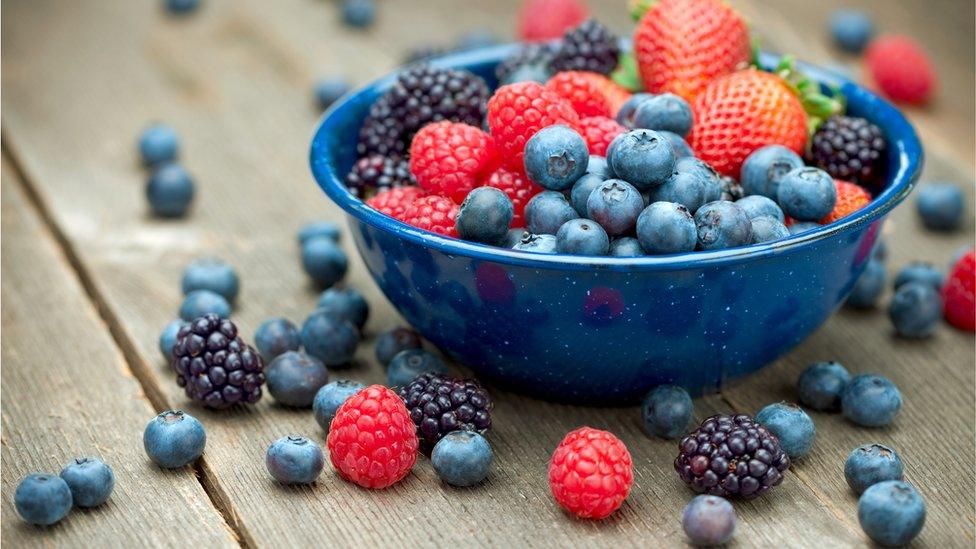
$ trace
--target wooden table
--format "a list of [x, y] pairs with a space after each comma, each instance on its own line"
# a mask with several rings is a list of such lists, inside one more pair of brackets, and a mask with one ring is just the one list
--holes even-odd
[[[286, 488], [274, 483], [264, 468], [264, 450], [273, 439], [297, 432], [324, 440], [310, 412], [281, 408], [270, 398], [247, 410], [214, 414], [188, 403], [157, 349], [157, 336], [179, 307], [179, 273], [194, 258], [216, 254], [238, 267], [244, 286], [233, 318], [247, 335], [266, 317], [279, 314], [300, 322], [313, 307], [317, 295], [299, 268], [295, 232], [307, 220], [342, 218], [311, 180], [305, 156], [317, 114], [309, 90], [320, 75], [344, 74], [358, 83], [391, 70], [405, 48], [433, 35], [449, 38], [482, 24], [510, 36], [515, 2], [382, 1], [378, 25], [365, 34], [341, 27], [333, 3], [308, 0], [206, 0], [200, 13], [179, 20], [164, 16], [158, 2], [21, 0], [3, 2], [2, 315], [2, 542], [15, 546], [308, 546], [501, 545], [672, 546], [685, 544], [678, 514], [691, 495], [671, 470], [676, 444], [643, 436], [637, 408], [589, 408], [555, 405], [496, 390], [495, 466], [481, 486], [458, 490], [440, 483], [427, 460], [421, 459], [407, 480], [386, 491], [365, 491], [340, 480], [329, 467], [313, 487]], [[819, 433], [814, 453], [796, 463], [787, 482], [767, 498], [735, 505], [741, 522], [735, 543], [744, 546], [844, 546], [865, 544], [842, 472], [843, 459], [858, 444], [878, 441], [898, 449], [928, 505], [928, 520], [918, 542], [932, 547], [974, 545], [974, 338], [945, 326], [926, 342], [896, 340], [883, 310], [859, 313], [844, 310], [790, 355], [720, 394], [695, 400], [698, 419], [718, 411], [754, 412], [769, 402], [794, 398], [793, 383], [800, 370], [815, 360], [838, 359], [855, 372], [882, 372], [900, 385], [906, 405], [894, 425], [881, 429], [859, 429], [835, 414], [813, 414]], [[936, 104], [910, 113], [928, 144], [926, 179], [947, 178], [973, 191], [973, 5], [964, 1], [873, 2], [882, 28], [921, 36], [935, 55], [944, 83]], [[565, 432], [584, 424], [612, 430], [627, 443], [635, 459], [636, 484], [623, 509], [601, 523], [570, 520], [550, 499], [545, 474], [549, 454]], [[11, 499], [18, 480], [29, 471], [58, 471], [71, 457], [99, 455], [115, 468], [119, 484], [106, 506], [74, 513], [53, 528], [35, 528], [17, 518]], [[182, 134], [182, 161], [197, 179], [199, 195], [188, 219], [167, 222], [148, 216], [134, 138], [150, 120], [166, 120]], [[822, 63], [830, 58], [822, 30], [829, 3], [736, 1], [768, 47]], [[156, 411], [182, 406], [201, 419], [209, 431], [206, 454], [196, 466], [168, 472], [152, 465], [142, 451], [141, 431]], [[972, 243], [972, 216], [956, 235], [934, 235], [921, 229], [909, 201], [888, 221], [889, 273], [916, 258], [943, 264], [959, 246]], [[369, 345], [375, 335], [401, 322], [356, 259], [346, 280], [369, 297], [373, 312], [353, 371], [337, 373], [373, 383], [385, 379]], [[621, 0], [590, 1], [595, 12], [617, 29], [628, 28]]]

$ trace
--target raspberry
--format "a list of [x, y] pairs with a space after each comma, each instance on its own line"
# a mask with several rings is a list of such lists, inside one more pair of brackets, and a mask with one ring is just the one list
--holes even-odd
[[554, 71], [588, 71], [608, 75], [617, 67], [620, 50], [617, 37], [598, 21], [589, 19], [572, 29], [566, 31], [560, 44], [550, 64], [550, 68]]
[[476, 381], [469, 379], [452, 379], [437, 373], [425, 373], [414, 378], [408, 385], [401, 387], [399, 393], [409, 411], [410, 416], [425, 444], [430, 448], [450, 432], [458, 430], [474, 431], [483, 433], [492, 427], [490, 414], [493, 404], [488, 394]]
[[390, 189], [380, 192], [366, 202], [370, 206], [384, 214], [397, 219], [402, 219], [405, 212], [410, 205], [418, 198], [426, 195], [425, 191], [417, 186], [404, 186]]
[[576, 71], [565, 71], [555, 74], [546, 84], [546, 89], [550, 90], [569, 101], [580, 117], [597, 116], [610, 116], [610, 105], [607, 98], [596, 83], [587, 77], [587, 74], [595, 74]]
[[633, 482], [633, 469], [631, 456], [624, 443], [611, 433], [583, 426], [567, 434], [554, 452], [549, 465], [549, 483], [553, 496], [559, 505], [578, 517], [600, 519], [605, 518], [619, 508], [628, 495]]
[[490, 130], [496, 146], [507, 166], [516, 169], [522, 169], [525, 143], [540, 129], [555, 124], [563, 124], [579, 132], [579, 116], [569, 102], [536, 82], [519, 82], [498, 88], [489, 101], [487, 118]]
[[524, 213], [525, 207], [530, 199], [543, 190], [540, 186], [531, 181], [522, 170], [512, 170], [505, 168], [499, 168], [491, 174], [485, 182], [485, 185], [502, 190], [512, 202], [514, 209], [514, 216], [511, 224], [511, 228], [525, 227]]
[[927, 54], [915, 41], [906, 36], [885, 36], [877, 39], [868, 46], [865, 58], [866, 66], [874, 81], [883, 93], [895, 101], [913, 104], [924, 104], [931, 98], [937, 85], [937, 78], [932, 64]]
[[564, 32], [582, 23], [588, 17], [588, 10], [584, 2], [580, 0], [528, 0], [518, 14], [518, 37], [524, 41], [544, 41], [560, 38]]
[[459, 208], [457, 204], [449, 198], [435, 195], [418, 197], [404, 211], [400, 220], [413, 226], [439, 234], [457, 238], [455, 221]]
[[362, 487], [376, 489], [389, 487], [408, 475], [417, 458], [419, 441], [416, 434], [416, 429], [402, 400], [391, 390], [380, 385], [373, 385], [361, 390], [350, 397], [340, 406], [330, 425], [327, 441], [331, 462], [341, 477]]
[[970, 331], [976, 331], [976, 257], [973, 250], [971, 250], [958, 260], [949, 273], [943, 286], [943, 292], [944, 313], [948, 322], [959, 329]]
[[461, 202], [470, 190], [477, 186], [479, 180], [490, 172], [495, 163], [494, 147], [490, 136], [478, 128], [466, 124], [447, 121], [442, 121], [426, 125], [417, 134], [410, 145], [410, 170], [421, 187], [429, 193], [446, 196], [457, 202]]
[[595, 73], [586, 73], [588, 78], [597, 84], [600, 89], [609, 102], [611, 116], [616, 117], [621, 108], [633, 94], [625, 88], [611, 79]]
[[362, 198], [378, 191], [384, 191], [394, 187], [398, 187], [406, 185], [415, 185], [414, 177], [410, 174], [408, 161], [399, 157], [389, 157], [377, 154], [360, 158], [353, 166], [346, 178], [346, 185], [350, 192], [356, 196]]
[[828, 215], [819, 221], [820, 224], [825, 225], [847, 216], [866, 206], [871, 200], [871, 196], [865, 189], [858, 185], [836, 179], [834, 181], [837, 193], [837, 196], [834, 208]]
[[586, 140], [590, 154], [602, 156], [606, 156], [607, 149], [614, 138], [627, 130], [614, 119], [604, 116], [594, 116], [581, 119], [581, 124], [583, 135]]

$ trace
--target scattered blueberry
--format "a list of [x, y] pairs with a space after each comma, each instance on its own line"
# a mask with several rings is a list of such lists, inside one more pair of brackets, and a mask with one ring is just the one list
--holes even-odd
[[762, 216], [771, 216], [783, 223], [785, 219], [783, 212], [774, 200], [762, 195], [748, 195], [734, 202], [742, 208], [750, 219]]
[[834, 42], [839, 48], [850, 53], [860, 53], [865, 47], [873, 35], [873, 23], [868, 14], [860, 10], [846, 9], [839, 9], [831, 17], [829, 25], [831, 34]]
[[652, 94], [640, 92], [641, 93], [635, 93], [622, 105], [617, 114], [616, 118], [618, 122], [625, 127], [630, 129], [634, 129], [634, 118], [639, 107], [643, 102], [653, 97]]
[[943, 274], [935, 266], [930, 263], [922, 261], [915, 261], [906, 266], [899, 272], [894, 281], [894, 287], [896, 290], [908, 282], [918, 282], [930, 285], [937, 290], [941, 290], [943, 282]]
[[556, 248], [559, 253], [578, 255], [606, 255], [609, 250], [609, 238], [606, 231], [597, 223], [588, 219], [574, 219], [566, 222], [556, 233]]
[[317, 393], [313, 402], [313, 410], [316, 420], [323, 429], [328, 431], [331, 422], [340, 406], [351, 396], [366, 386], [359, 382], [348, 380], [337, 380], [329, 383], [322, 387]]
[[275, 480], [283, 484], [310, 484], [318, 478], [324, 466], [324, 456], [322, 450], [316, 443], [305, 437], [296, 435], [290, 435], [277, 440], [270, 445], [266, 454], [266, 465], [269, 472]]
[[155, 166], [170, 162], [175, 161], [178, 155], [179, 142], [177, 134], [170, 126], [160, 123], [155, 123], [144, 130], [140, 136], [138, 146], [143, 166]]
[[805, 369], [798, 378], [797, 385], [797, 391], [800, 402], [814, 410], [827, 411], [840, 409], [842, 393], [851, 378], [846, 368], [838, 362], [829, 361], [815, 363]]
[[736, 515], [732, 504], [727, 500], [718, 496], [706, 495], [697, 495], [685, 508], [682, 515], [682, 526], [692, 545], [699, 546], [710, 546], [727, 544], [733, 536], [736, 528]]
[[602, 185], [606, 179], [604, 176], [592, 173], [587, 173], [578, 179], [573, 186], [570, 194], [570, 198], [573, 207], [581, 217], [587, 216], [587, 202], [593, 190]]
[[366, 324], [369, 314], [369, 307], [367, 302], [360, 292], [352, 288], [339, 289], [331, 288], [321, 294], [317, 303], [317, 308], [342, 319], [350, 321], [361, 330]]
[[764, 215], [751, 219], [751, 228], [753, 236], [753, 243], [761, 243], [779, 240], [788, 237], [790, 233], [787, 227], [780, 221], [774, 217]]
[[332, 238], [324, 237], [315, 237], [308, 240], [302, 245], [301, 256], [303, 268], [316, 284], [326, 288], [331, 287], [345, 276], [348, 266], [348, 261], [345, 253]]
[[669, 93], [664, 93], [650, 98], [640, 103], [634, 115], [634, 127], [660, 131], [666, 131], [671, 132], [683, 138], [688, 134], [691, 129], [693, 121], [692, 109], [688, 102], [676, 95]]
[[409, 327], [398, 327], [382, 333], [377, 338], [374, 346], [376, 358], [381, 365], [385, 367], [389, 365], [390, 361], [401, 351], [409, 349], [421, 349], [423, 345], [420, 335], [416, 331]]
[[699, 171], [676, 171], [662, 184], [649, 190], [649, 196], [650, 202], [671, 202], [683, 205], [692, 215], [712, 197], [708, 186], [709, 182]]
[[301, 340], [306, 352], [321, 361], [328, 367], [337, 367], [346, 365], [350, 362], [360, 341], [360, 334], [358, 329], [349, 321], [337, 318], [324, 311], [316, 310], [305, 320], [301, 332]]
[[185, 15], [194, 12], [199, 6], [200, 0], [166, 0], [165, 3], [166, 7], [170, 14], [177, 15]]
[[153, 213], [158, 216], [165, 217], [182, 217], [187, 210], [194, 196], [194, 184], [188, 172], [178, 164], [167, 163], [154, 170], [149, 179], [146, 189], [146, 195]]
[[924, 526], [926, 511], [925, 501], [913, 486], [903, 481], [890, 480], [874, 484], [865, 491], [858, 503], [858, 519], [863, 530], [874, 541], [883, 546], [900, 546], [908, 543], [917, 536]]
[[638, 240], [633, 237], [622, 237], [614, 239], [611, 243], [609, 253], [610, 256], [621, 257], [636, 257], [645, 255], [645, 254]]
[[768, 145], [756, 150], [747, 157], [742, 166], [740, 174], [740, 181], [746, 195], [761, 195], [774, 200], [778, 199], [778, 190], [781, 180], [792, 170], [803, 167], [804, 163], [801, 157], [791, 150], [780, 145]]
[[710, 250], [734, 247], [750, 244], [753, 238], [751, 222], [743, 209], [732, 202], [724, 201], [716, 201], [705, 204], [696, 212], [694, 219], [697, 230], [698, 242], [699, 247], [704, 250]]
[[318, 106], [323, 110], [329, 107], [350, 90], [349, 84], [344, 79], [333, 77], [320, 80], [315, 87], [315, 96]]
[[299, 246], [303, 246], [310, 240], [317, 237], [326, 237], [331, 239], [336, 243], [340, 242], [341, 236], [341, 231], [339, 227], [336, 223], [328, 221], [318, 221], [309, 223], [303, 226], [298, 233]]
[[786, 174], [780, 182], [777, 193], [777, 200], [784, 213], [797, 220], [804, 221], [816, 221], [828, 215], [833, 209], [836, 202], [836, 186], [830, 175], [820, 169], [807, 167], [796, 169]]
[[342, 0], [342, 4], [341, 9], [343, 22], [352, 27], [361, 29], [370, 27], [374, 23], [376, 7], [373, 0]]
[[877, 260], [883, 262], [887, 260], [888, 254], [888, 248], [885, 240], [879, 237], [876, 241], [872, 250], [872, 257]]
[[608, 152], [608, 162], [616, 176], [630, 183], [640, 190], [645, 190], [665, 182], [673, 173], [675, 162], [675, 152], [669, 140], [657, 132], [650, 130], [638, 129], [619, 135], [611, 145]]
[[182, 326], [186, 324], [186, 322], [180, 319], [172, 321], [166, 325], [159, 337], [158, 343], [160, 351], [168, 363], [172, 358], [172, 350], [176, 342], [178, 332]]
[[756, 414], [755, 419], [779, 438], [781, 446], [791, 459], [799, 458], [807, 454], [813, 446], [816, 433], [814, 423], [807, 413], [795, 404], [782, 402], [768, 405]]
[[295, 324], [285, 318], [275, 317], [264, 321], [255, 332], [254, 338], [255, 344], [263, 359], [267, 362], [288, 351], [297, 351], [300, 347], [301, 343], [299, 331]]
[[560, 191], [570, 188], [586, 171], [589, 158], [589, 153], [585, 139], [576, 131], [564, 125], [553, 125], [544, 128], [535, 133], [525, 145], [524, 164], [526, 173], [531, 180], [549, 190]]
[[276, 401], [286, 406], [299, 407], [307, 407], [311, 406], [317, 392], [328, 382], [329, 374], [324, 364], [316, 358], [300, 352], [288, 351], [273, 359], [265, 368], [265, 373], [268, 390]]
[[447, 434], [436, 443], [431, 454], [431, 463], [439, 477], [445, 482], [453, 486], [466, 487], [480, 483], [487, 476], [493, 457], [491, 447], [481, 434], [471, 431], [454, 431]]
[[865, 444], [854, 449], [846, 460], [844, 467], [844, 473], [848, 484], [855, 493], [860, 495], [869, 487], [883, 481], [903, 479], [903, 465], [900, 458], [895, 451], [881, 444]]
[[877, 427], [889, 424], [894, 418], [900, 409], [902, 401], [900, 392], [892, 382], [883, 376], [871, 374], [862, 374], [853, 377], [842, 392], [841, 405], [844, 416], [859, 425], [870, 427]]
[[556, 239], [555, 235], [549, 234], [533, 234], [525, 231], [520, 241], [512, 249], [520, 251], [533, 252], [531, 253], [553, 254], [557, 254]]
[[217, 258], [205, 258], [192, 262], [184, 271], [181, 282], [182, 291], [184, 295], [196, 290], [210, 290], [223, 296], [229, 302], [233, 302], [238, 295], [240, 285], [238, 275], [232, 266]]
[[455, 222], [458, 234], [462, 239], [492, 245], [497, 244], [503, 240], [507, 234], [514, 215], [514, 208], [511, 200], [503, 191], [492, 187], [484, 186], [473, 189], [469, 192], [460, 206]]
[[612, 178], [612, 172], [609, 167], [606, 157], [597, 155], [590, 155], [587, 166], [586, 173], [601, 176], [604, 180], [607, 179]]
[[817, 229], [823, 226], [818, 223], [810, 221], [794, 221], [788, 228], [791, 235], [793, 235]]
[[884, 290], [886, 277], [886, 271], [883, 263], [875, 259], [870, 259], [866, 264], [865, 269], [856, 281], [850, 294], [845, 302], [845, 304], [851, 307], [861, 309], [866, 309], [874, 307]]
[[430, 372], [441, 374], [447, 374], [447, 368], [439, 357], [423, 349], [408, 349], [400, 352], [390, 361], [387, 371], [387, 386], [392, 387], [400, 387], [408, 385], [413, 379], [422, 374]]
[[698, 239], [694, 218], [683, 205], [669, 202], [653, 202], [639, 215], [636, 227], [637, 237], [643, 250], [648, 254], [663, 254], [689, 252], [694, 250]]
[[33, 524], [46, 526], [55, 524], [67, 515], [72, 506], [72, 493], [67, 483], [61, 478], [55, 475], [43, 473], [33, 473], [24, 477], [18, 485], [14, 497], [14, 501], [18, 514], [26, 521]]
[[924, 338], [932, 335], [942, 317], [942, 302], [938, 291], [929, 284], [921, 282], [913, 281], [904, 284], [897, 289], [889, 305], [888, 314], [898, 335], [907, 338]]
[[694, 414], [694, 409], [692, 399], [686, 390], [680, 387], [671, 385], [661, 385], [652, 390], [643, 398], [641, 407], [644, 431], [649, 435], [667, 439], [673, 439], [686, 434]]
[[180, 308], [180, 318], [188, 322], [209, 313], [215, 314], [223, 318], [229, 318], [231, 313], [231, 307], [229, 302], [221, 295], [209, 290], [195, 290], [188, 293], [185, 297]]
[[625, 181], [617, 179], [612, 179], [604, 182], [591, 192], [587, 200], [587, 217], [601, 225], [608, 234], [616, 236], [629, 232], [635, 226], [637, 218], [644, 208], [643, 198], [637, 189]]
[[683, 137], [677, 134], [669, 131], [659, 131], [659, 133], [668, 139], [672, 146], [676, 159], [689, 157], [693, 157], [694, 153]]
[[144, 432], [143, 440], [146, 453], [155, 463], [164, 468], [178, 468], [193, 462], [202, 455], [206, 442], [206, 436], [203, 426], [196, 418], [179, 410], [170, 410], [159, 414], [149, 422]]
[[115, 483], [115, 475], [110, 467], [97, 458], [84, 457], [74, 459], [61, 471], [60, 476], [70, 488], [74, 505], [81, 507], [93, 507], [104, 503], [112, 493]]
[[533, 197], [527, 204], [524, 212], [527, 230], [534, 234], [544, 234], [555, 235], [561, 226], [568, 221], [579, 217], [579, 215], [563, 194], [556, 191], [543, 191]]

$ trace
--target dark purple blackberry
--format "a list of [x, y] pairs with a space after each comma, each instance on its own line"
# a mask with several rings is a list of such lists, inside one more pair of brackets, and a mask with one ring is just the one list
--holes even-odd
[[733, 178], [728, 176], [723, 176], [719, 179], [722, 191], [721, 200], [734, 201], [744, 197], [744, 190], [740, 183]]
[[410, 172], [408, 161], [399, 157], [390, 157], [374, 154], [359, 159], [347, 175], [346, 180], [346, 186], [351, 193], [360, 198], [366, 198], [377, 192], [406, 185], [416, 185], [416, 181]]
[[886, 146], [885, 138], [877, 126], [862, 118], [835, 115], [824, 121], [813, 135], [810, 152], [811, 160], [814, 164], [827, 172], [834, 178], [875, 188], [883, 175]]
[[491, 427], [490, 412], [492, 408], [492, 402], [488, 394], [475, 380], [467, 379], [462, 380], [449, 378], [438, 373], [425, 373], [417, 377], [404, 387], [399, 388], [399, 394], [404, 400], [413, 421], [418, 426], [418, 434], [425, 444], [432, 446], [448, 433], [457, 430], [469, 430], [483, 433]]
[[211, 313], [197, 318], [180, 328], [177, 337], [177, 342], [173, 349], [172, 367], [177, 374], [177, 382], [190, 398], [210, 408], [219, 409], [227, 408], [237, 403], [254, 403], [261, 399], [262, 393], [261, 386], [265, 383], [264, 366], [260, 355], [239, 337], [237, 327], [230, 321]]
[[522, 69], [527, 69], [531, 72], [546, 75], [546, 79], [550, 73], [549, 66], [557, 46], [550, 43], [525, 44], [511, 55], [496, 65], [495, 74], [501, 84], [509, 83], [511, 76]]
[[411, 140], [417, 131], [430, 122], [445, 120], [466, 123], [477, 127], [481, 126], [490, 92], [483, 79], [467, 71], [436, 68], [423, 63], [403, 70], [392, 87], [372, 105], [360, 131], [357, 151], [360, 157], [374, 154], [405, 157], [409, 149]]
[[617, 67], [620, 51], [617, 37], [598, 21], [589, 19], [573, 29], [567, 30], [549, 65], [553, 72], [566, 71], [588, 71], [609, 75]]
[[706, 419], [699, 428], [681, 440], [679, 447], [679, 454], [674, 463], [675, 469], [684, 482], [697, 492], [726, 497], [738, 497], [750, 499], [760, 496], [779, 484], [790, 465], [789, 457], [781, 448], [778, 438], [746, 414], [731, 416], [719, 414]]

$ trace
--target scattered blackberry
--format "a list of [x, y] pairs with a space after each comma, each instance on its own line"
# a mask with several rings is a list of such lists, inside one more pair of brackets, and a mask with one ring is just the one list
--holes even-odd
[[453, 379], [437, 373], [425, 373], [413, 379], [409, 384], [399, 389], [399, 393], [410, 412], [411, 419], [418, 426], [418, 434], [426, 444], [432, 446], [448, 433], [458, 430], [464, 430], [482, 433], [491, 428], [490, 412], [492, 408], [492, 402], [488, 394], [475, 380], [467, 379], [463, 380]]
[[264, 364], [258, 352], [244, 342], [238, 335], [238, 331], [233, 322], [213, 314], [208, 314], [197, 318], [180, 329], [174, 346], [172, 366], [177, 374], [177, 382], [190, 398], [214, 409], [228, 408], [236, 403], [254, 403], [261, 399], [262, 393], [261, 386], [265, 383]]
[[745, 193], [741, 184], [732, 177], [723, 176], [719, 179], [722, 193], [720, 199], [734, 202], [744, 197]]
[[508, 83], [510, 77], [519, 70], [525, 67], [538, 67], [543, 69], [543, 71], [548, 73], [548, 67], [558, 46], [551, 43], [537, 43], [535, 44], [528, 44], [522, 47], [509, 57], [500, 62], [496, 67], [495, 73], [500, 83]]
[[404, 156], [407, 152], [414, 134], [425, 125], [433, 121], [448, 120], [465, 123], [478, 127], [482, 125], [490, 92], [485, 82], [471, 72], [438, 68], [422, 64], [406, 68], [399, 76], [395, 84], [378, 100], [374, 103], [360, 131], [357, 149], [359, 156], [378, 154], [389, 156]]
[[827, 119], [813, 135], [810, 155], [813, 163], [830, 174], [834, 178], [867, 186], [875, 186], [883, 175], [886, 140], [877, 126], [862, 118], [835, 115]]
[[378, 192], [406, 185], [417, 185], [415, 180], [409, 169], [409, 161], [399, 157], [390, 157], [377, 154], [373, 154], [359, 159], [352, 168], [346, 178], [346, 186], [351, 193], [360, 198], [368, 197]]
[[674, 463], [674, 467], [683, 481], [696, 491], [724, 497], [738, 497], [750, 499], [760, 496], [781, 482], [790, 462], [777, 437], [747, 415], [741, 414], [733, 416], [719, 414], [706, 419], [700, 427], [682, 440], [679, 445], [680, 452]]
[[550, 68], [555, 72], [564, 71], [589, 71], [608, 75], [617, 67], [620, 52], [617, 37], [604, 26], [595, 20], [589, 19], [573, 29], [567, 30], [550, 64]]

